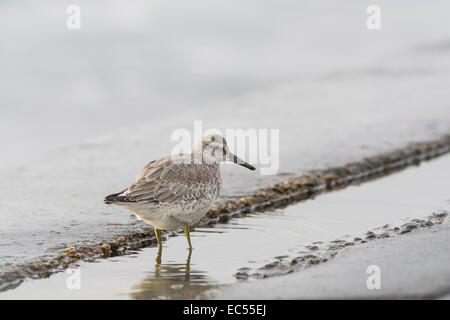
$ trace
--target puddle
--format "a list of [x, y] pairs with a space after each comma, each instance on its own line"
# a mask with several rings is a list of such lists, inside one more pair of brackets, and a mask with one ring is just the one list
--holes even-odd
[[70, 298], [133, 299], [194, 298], [211, 288], [237, 281], [235, 275], [238, 270], [253, 269], [259, 268], [273, 261], [273, 257], [295, 255], [300, 247], [319, 241], [325, 242], [358, 235], [372, 229], [388, 224], [392, 226], [401, 224], [411, 219], [429, 216], [433, 212], [450, 209], [450, 174], [448, 170], [450, 163], [450, 156], [448, 155], [378, 180], [367, 182], [360, 186], [352, 186], [340, 191], [336, 191], [277, 211], [254, 214], [209, 228], [198, 228], [191, 235], [194, 249], [190, 255], [185, 237], [179, 236], [170, 238], [165, 242], [160, 263], [156, 262], [158, 248], [146, 248], [133, 255], [110, 259], [96, 263], [80, 263], [80, 290], [69, 290], [66, 282], [74, 280], [69, 273], [59, 273], [47, 279], [35, 280], [27, 280], [18, 288], [0, 294], [0, 299], [21, 298]]

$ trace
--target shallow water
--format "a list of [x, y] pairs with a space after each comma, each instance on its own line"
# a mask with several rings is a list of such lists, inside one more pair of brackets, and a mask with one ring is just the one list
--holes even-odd
[[19, 298], [109, 298], [121, 299], [193, 298], [212, 288], [235, 282], [234, 274], [241, 268], [257, 268], [274, 261], [277, 256], [294, 255], [305, 246], [317, 241], [330, 241], [344, 238], [348, 236], [360, 236], [367, 231], [388, 224], [392, 226], [399, 225], [413, 218], [422, 218], [441, 210], [450, 210], [450, 173], [446, 169], [450, 164], [450, 154], [437, 159], [378, 180], [371, 181], [359, 186], [351, 186], [343, 190], [321, 195], [316, 198], [279, 210], [251, 215], [209, 228], [200, 228], [192, 232], [193, 252], [189, 254], [185, 237], [181, 236], [171, 237], [165, 242], [160, 263], [155, 261], [158, 256], [158, 248], [146, 248], [134, 255], [108, 259], [97, 263], [81, 263], [81, 290], [68, 290], [66, 284], [69, 275], [64, 273], [53, 275], [50, 279], [36, 280], [28, 280], [18, 288], [0, 294], [0, 299]]
[[[0, 7], [0, 132], [2, 136], [0, 166], [0, 271], [27, 260], [53, 255], [56, 249], [71, 245], [106, 239], [142, 226], [124, 210], [102, 204], [103, 197], [130, 184], [137, 173], [148, 161], [168, 154], [173, 146], [169, 136], [176, 127], [192, 130], [194, 120], [202, 120], [205, 128], [280, 128], [280, 172], [289, 174], [355, 160], [418, 140], [434, 138], [450, 131], [450, 114], [448, 104], [448, 84], [450, 80], [450, 36], [449, 1], [436, 1], [431, 5], [406, 1], [379, 1], [383, 16], [382, 30], [369, 32], [365, 26], [366, 4], [353, 0], [344, 4], [333, 1], [265, 1], [227, 2], [193, 1], [168, 4], [164, 1], [95, 1], [79, 0], [77, 4], [82, 8], [82, 30], [69, 32], [65, 27], [66, 5], [48, 1], [1, 2]], [[279, 177], [263, 176], [237, 167], [224, 166], [224, 196], [240, 196]]]

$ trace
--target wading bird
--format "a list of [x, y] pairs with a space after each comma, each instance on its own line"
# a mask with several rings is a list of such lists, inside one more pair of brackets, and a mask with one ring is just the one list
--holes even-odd
[[221, 135], [212, 134], [204, 137], [196, 143], [192, 150], [191, 154], [180, 154], [152, 161], [145, 166], [138, 175], [134, 183], [124, 190], [106, 197], [105, 203], [118, 205], [127, 209], [153, 227], [160, 249], [161, 247], [161, 230], [177, 230], [183, 226], [190, 250], [192, 247], [190, 239], [189, 227], [204, 217], [219, 194], [222, 182], [219, 165], [223, 161], [231, 161], [252, 170], [256, 170], [253, 166], [240, 159], [229, 151], [226, 141]]

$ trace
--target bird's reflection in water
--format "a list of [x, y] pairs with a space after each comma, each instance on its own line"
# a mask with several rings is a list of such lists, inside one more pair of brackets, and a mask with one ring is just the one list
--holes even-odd
[[170, 263], [162, 264], [162, 250], [159, 248], [155, 266], [153, 271], [149, 272], [148, 276], [137, 283], [133, 286], [130, 295], [131, 299], [193, 299], [204, 292], [217, 286], [211, 278], [209, 278], [206, 272], [193, 269], [191, 269], [191, 263], [192, 249], [189, 249], [188, 255], [184, 264]]

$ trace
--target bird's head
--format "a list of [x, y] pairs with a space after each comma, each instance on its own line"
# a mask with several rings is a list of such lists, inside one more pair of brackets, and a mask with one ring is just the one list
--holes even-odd
[[192, 153], [197, 156], [198, 155], [202, 155], [202, 161], [204, 161], [208, 164], [219, 164], [223, 161], [230, 161], [245, 167], [251, 170], [255, 170], [255, 167], [249, 164], [230, 152], [224, 137], [218, 134], [212, 134], [205, 136], [199, 141], [195, 144]]

